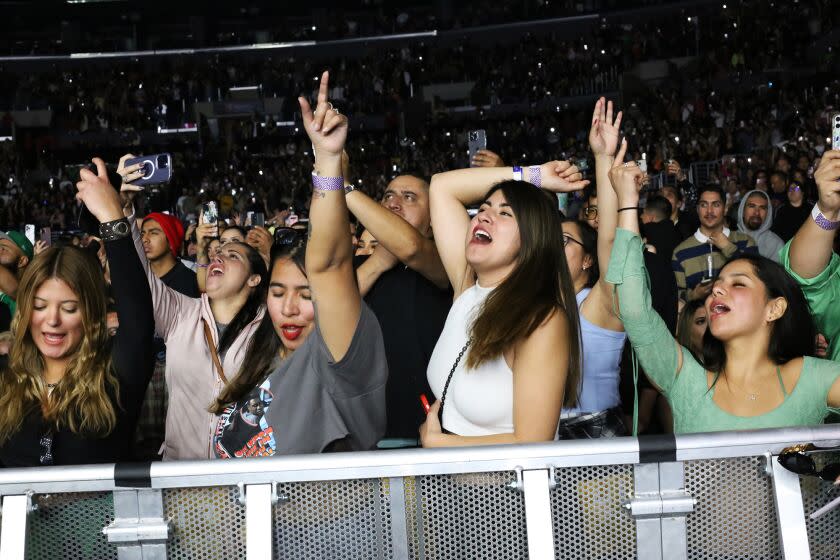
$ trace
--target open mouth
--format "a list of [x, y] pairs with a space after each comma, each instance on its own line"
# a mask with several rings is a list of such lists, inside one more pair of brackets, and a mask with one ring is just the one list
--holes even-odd
[[207, 275], [208, 277], [221, 276], [224, 274], [224, 270], [220, 264], [213, 264], [208, 268]]
[[293, 341], [297, 339], [302, 334], [303, 328], [302, 326], [290, 324], [281, 325], [281, 332], [284, 338], [288, 340]]
[[715, 318], [723, 315], [729, 312], [730, 308], [724, 304], [717, 302], [713, 302], [710, 308], [710, 312], [711, 318]]
[[473, 236], [471, 242], [484, 245], [490, 244], [492, 241], [492, 237], [489, 233], [484, 230], [480, 228], [476, 228], [473, 232]]
[[49, 333], [43, 332], [42, 335], [45, 342], [49, 345], [61, 345], [64, 341], [66, 337], [66, 334], [60, 333]]

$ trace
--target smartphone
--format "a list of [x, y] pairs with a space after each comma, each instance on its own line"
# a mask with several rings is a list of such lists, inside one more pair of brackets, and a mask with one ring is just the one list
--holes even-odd
[[250, 212], [251, 216], [251, 226], [265, 227], [265, 216], [263, 212]]
[[473, 167], [473, 160], [477, 152], [482, 149], [486, 149], [487, 147], [486, 130], [481, 129], [468, 132], [468, 154], [470, 167]]
[[425, 414], [428, 414], [430, 410], [430, 404], [425, 394], [421, 393], [419, 397], [420, 402]]
[[840, 150], [840, 113], [836, 113], [831, 116], [832, 130], [832, 150]]
[[170, 154], [166, 153], [138, 157], [126, 160], [125, 166], [140, 164], [143, 172], [143, 176], [133, 181], [132, 185], [139, 186], [164, 183], [169, 181], [172, 176], [172, 163]]
[[40, 238], [41, 242], [45, 244], [47, 247], [51, 246], [52, 239], [51, 234], [51, 227], [45, 227], [41, 229]]
[[35, 224], [26, 224], [24, 231], [25, 236], [34, 247], [35, 241]]
[[210, 225], [216, 225], [218, 222], [218, 211], [217, 206], [215, 201], [210, 201], [203, 204], [202, 207], [202, 223]]

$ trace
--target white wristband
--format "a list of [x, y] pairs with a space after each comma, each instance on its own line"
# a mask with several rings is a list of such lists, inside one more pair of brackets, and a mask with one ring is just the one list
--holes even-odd
[[811, 213], [811, 217], [820, 228], [827, 231], [832, 231], [837, 229], [840, 225], [840, 221], [832, 221], [825, 217], [821, 211], [819, 207], [818, 203], [815, 203]]
[[517, 181], [521, 181], [523, 180], [523, 176], [522, 167], [518, 166], [513, 166], [513, 180]]

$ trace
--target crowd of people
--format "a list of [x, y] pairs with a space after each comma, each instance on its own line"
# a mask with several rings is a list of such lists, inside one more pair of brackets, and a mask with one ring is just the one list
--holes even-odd
[[[680, 433], [820, 424], [840, 405], [840, 321], [831, 303], [838, 285], [833, 244], [840, 221], [840, 150], [822, 149], [810, 173], [811, 160], [778, 153], [744, 193], [713, 183], [693, 185], [676, 159], [664, 162], [672, 182], [652, 191], [649, 176], [631, 156], [625, 113], [602, 97], [595, 104], [585, 141], [594, 166], [589, 176], [567, 159], [526, 166], [507, 166], [493, 151], [477, 151], [469, 167], [437, 173], [430, 180], [402, 170], [376, 199], [353, 182], [348, 119], [330, 96], [330, 75], [323, 72], [314, 105], [304, 96], [297, 99], [311, 152], [297, 155], [310, 170], [312, 187], [305, 218], [292, 209], [244, 208], [244, 219], [230, 217], [229, 201], [179, 200], [174, 213], [143, 211], [143, 165], [125, 154], [112, 173], [99, 157], [80, 171], [74, 194], [98, 223], [98, 233], [53, 246], [12, 230], [0, 236], [0, 309], [8, 330], [0, 388], [0, 464], [9, 467], [119, 461], [231, 458], [383, 448], [463, 446], [591, 438], [674, 431]], [[636, 385], [629, 373], [631, 348], [645, 374]], [[805, 200], [809, 181], [817, 201]], [[826, 131], [832, 122], [815, 120]]]
[[[833, 25], [830, 1], [762, 12], [758, 1], [726, 6], [700, 23], [685, 17], [667, 33], [664, 17], [637, 24], [602, 23], [578, 39], [536, 34], [508, 46], [414, 44], [336, 60], [219, 57], [158, 61], [154, 72], [144, 63], [77, 65], [26, 73], [14, 66], [4, 68], [0, 98], [13, 105], [53, 109], [55, 134], [141, 130], [181, 123], [190, 102], [218, 99], [231, 86], [261, 84], [263, 95], [285, 97], [292, 128], [275, 124], [282, 115], [260, 115], [230, 123], [218, 138], [204, 134], [198, 146], [172, 150], [173, 181], [143, 185], [144, 168], [127, 151], [154, 153], [135, 133], [129, 145], [90, 154], [92, 163], [73, 160], [36, 135], [0, 146], [0, 293], [0, 466], [11, 467], [99, 462], [230, 458], [394, 448], [487, 445], [670, 432], [683, 433], [821, 424], [840, 408], [840, 317], [832, 304], [840, 287], [835, 233], [840, 226], [840, 141], [827, 138], [840, 115], [839, 81], [827, 70], [836, 64], [830, 51], [816, 57], [813, 74], [773, 77], [804, 55], [802, 46]], [[699, 55], [686, 66], [671, 65], [656, 86], [625, 84], [622, 104], [605, 98], [545, 105], [557, 96], [612, 90], [621, 74], [649, 57]], [[434, 100], [418, 125], [406, 127], [399, 118], [417, 87], [471, 80], [473, 112], [456, 120], [444, 101]], [[385, 130], [352, 130], [348, 116], [385, 115]], [[467, 135], [476, 128], [486, 131], [487, 147], [467, 157]], [[757, 28], [783, 15], [761, 46], [750, 40]], [[511, 10], [503, 7], [474, 17], [487, 24]], [[518, 103], [529, 108], [510, 112], [494, 109]], [[551, 9], [545, 2], [532, 12], [544, 18]]]

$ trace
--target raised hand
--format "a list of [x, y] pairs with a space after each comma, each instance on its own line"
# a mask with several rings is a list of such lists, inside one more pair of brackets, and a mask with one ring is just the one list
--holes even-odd
[[553, 161], [540, 165], [541, 187], [546, 190], [556, 193], [561, 193], [581, 190], [587, 186], [591, 181], [581, 179], [582, 175], [578, 168], [567, 161]]
[[646, 180], [646, 175], [638, 166], [635, 161], [623, 162], [625, 156], [627, 151], [627, 143], [626, 138], [622, 143], [618, 153], [609, 172], [609, 178], [621, 207], [634, 206], [638, 204], [639, 197], [639, 193]]
[[348, 131], [348, 120], [328, 101], [329, 81], [329, 72], [325, 71], [322, 76], [315, 110], [313, 111], [309, 102], [303, 97], [298, 98], [301, 110], [304, 127], [313, 145], [316, 157], [316, 163], [319, 156], [331, 156], [340, 157], [345, 145]]
[[273, 242], [273, 237], [265, 227], [255, 226], [246, 233], [246, 243], [257, 250], [264, 259], [269, 262], [271, 249]]
[[614, 156], [618, 147], [620, 127], [623, 115], [620, 110], [613, 120], [613, 102], [601, 97], [596, 103], [593, 113], [589, 139], [590, 146], [595, 156]]
[[86, 205], [88, 210], [102, 223], [123, 219], [123, 206], [119, 195], [109, 181], [105, 164], [102, 159], [96, 157], [92, 159], [98, 172], [94, 173], [84, 167], [80, 172], [80, 180], [76, 185], [78, 192], [75, 198]]
[[138, 192], [142, 192], [144, 188], [140, 186], [132, 185], [131, 182], [143, 176], [142, 164], [134, 164], [126, 167], [126, 161], [132, 158], [137, 157], [132, 154], [126, 154], [120, 158], [117, 169], [117, 173], [122, 177], [122, 183], [120, 187], [120, 195], [124, 208], [130, 208]]
[[838, 220], [838, 214], [840, 214], [840, 150], [825, 151], [822, 157], [819, 166], [813, 175], [818, 188], [819, 194], [819, 207], [822, 213], [834, 221]]
[[46, 251], [50, 247], [47, 243], [42, 240], [37, 240], [34, 246], [34, 255], [37, 256]]
[[496, 153], [486, 149], [480, 149], [475, 154], [471, 163], [473, 167], [505, 167], [505, 164], [501, 157]]

